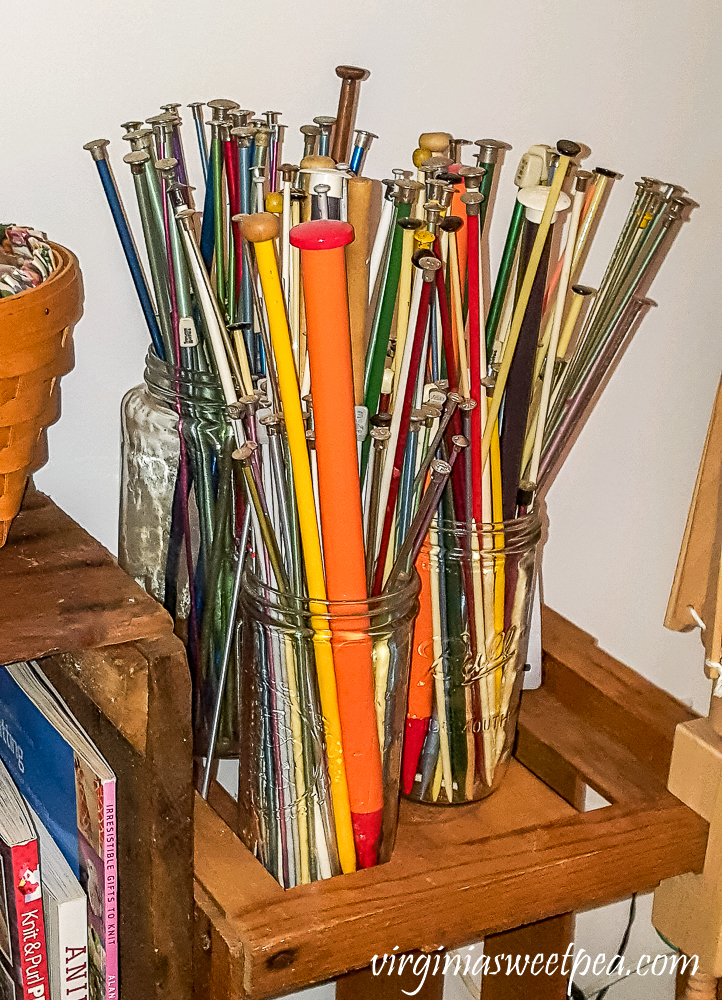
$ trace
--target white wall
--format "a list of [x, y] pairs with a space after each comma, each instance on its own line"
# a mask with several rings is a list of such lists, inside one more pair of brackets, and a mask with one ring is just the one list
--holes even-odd
[[406, 166], [420, 130], [442, 128], [469, 138], [495, 136], [515, 145], [496, 208], [495, 245], [498, 254], [512, 197], [511, 175], [518, 155], [533, 142], [571, 137], [592, 146], [591, 164], [623, 171], [584, 280], [596, 283], [634, 192], [633, 182], [644, 173], [684, 184], [702, 206], [683, 230], [651, 293], [660, 307], [650, 315], [549, 495], [551, 532], [545, 555], [546, 601], [599, 638], [600, 644], [676, 694], [704, 707], [706, 696], [697, 637], [668, 634], [661, 623], [722, 357], [716, 235], [721, 229], [719, 181], [722, 145], [719, 74], [721, 7], [710, 0], [609, 0], [606, 4], [575, 0], [470, 0], [454, 3], [281, 1], [271, 4], [136, 0], [34, 2], [2, 19], [6, 79], [0, 127], [0, 219], [35, 225], [79, 253], [86, 280], [86, 315], [77, 331], [77, 369], [64, 381], [63, 420], [50, 434], [51, 462], [38, 477], [38, 484], [111, 548], [115, 547], [118, 468], [118, 406], [122, 393], [140, 378], [147, 335], [85, 141], [106, 135], [122, 190], [131, 197], [119, 122], [156, 113], [161, 103], [229, 96], [258, 111], [281, 108], [290, 127], [286, 157], [299, 156], [298, 127], [318, 114], [334, 114], [338, 90], [333, 67], [342, 62], [367, 66], [372, 76], [363, 86], [358, 123], [380, 134], [368, 158], [367, 173], [384, 177], [393, 166]]

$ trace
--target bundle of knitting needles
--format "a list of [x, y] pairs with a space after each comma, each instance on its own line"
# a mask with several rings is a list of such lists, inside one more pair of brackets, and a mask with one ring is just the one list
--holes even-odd
[[[176, 367], [218, 373], [234, 447], [224, 503], [221, 469], [211, 473], [207, 539], [231, 539], [232, 608], [211, 646], [191, 640], [220, 579], [196, 579], [211, 570], [185, 542], [196, 582], [189, 623], [189, 655], [209, 657], [202, 669], [216, 676], [211, 738], [201, 788], [208, 792], [244, 565], [273, 591], [310, 601], [306, 645], [269, 643], [255, 666], [266, 689], [279, 695], [263, 719], [258, 745], [257, 853], [284, 887], [377, 863], [386, 789], [395, 787], [384, 767], [397, 714], [387, 711], [387, 693], [395, 678], [389, 638], [345, 645], [324, 618], [324, 602], [352, 602], [361, 623], [370, 621], [371, 604], [404, 589], [423, 559], [421, 604], [429, 603], [430, 642], [414, 640], [402, 786], [424, 798], [462, 801], [476, 781], [491, 787], [502, 746], [493, 736], [469, 742], [468, 719], [448, 709], [453, 668], [445, 645], [452, 619], [469, 644], [463, 676], [485, 718], [503, 718], [511, 692], [501, 653], [513, 627], [514, 601], [504, 600], [513, 573], [483, 572], [484, 525], [506, 525], [534, 508], [652, 302], [646, 297], [650, 283], [695, 204], [679, 186], [643, 177], [598, 289], [578, 283], [618, 173], [607, 169], [581, 170], [579, 144], [532, 145], [512, 178], [517, 191], [499, 266], [492, 275], [488, 239], [508, 143], [478, 139], [474, 165], [461, 162], [469, 142], [444, 132], [424, 133], [406, 165], [380, 184], [361, 174], [374, 134], [353, 128], [363, 70], [342, 65], [338, 113], [303, 126], [300, 167], [283, 162], [284, 131], [276, 111], [258, 118], [231, 100], [219, 100], [191, 105], [194, 134], [183, 130], [179, 104], [123, 126], [144, 238], [143, 253], [131, 233], [103, 140], [89, 143], [125, 253], [156, 355]], [[455, 594], [444, 582], [443, 524], [450, 521], [482, 540], [469, 548], [470, 572], [460, 574]], [[200, 463], [180, 448], [181, 509], [199, 488]], [[196, 140], [203, 174], [192, 188], [183, 148]], [[320, 729], [320, 740], [305, 738], [309, 720]]]

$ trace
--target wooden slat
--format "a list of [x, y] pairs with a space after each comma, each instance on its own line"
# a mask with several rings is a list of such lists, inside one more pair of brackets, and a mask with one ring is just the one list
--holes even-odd
[[542, 609], [544, 664], [544, 689], [578, 717], [625, 748], [666, 784], [674, 730], [677, 724], [697, 717], [695, 712], [599, 648], [594, 638], [548, 607]]
[[[489, 957], [491, 969], [501, 968], [502, 974], [486, 975], [483, 984], [483, 1000], [563, 1000], [567, 995], [570, 962], [565, 963], [567, 975], [562, 975], [563, 956], [574, 935], [574, 914], [568, 913], [553, 918], [520, 927], [500, 934], [487, 936], [484, 942], [484, 955]], [[520, 973], [511, 970], [521, 968], [513, 964], [517, 956], [521, 956], [521, 964], [528, 955], [529, 962]], [[558, 963], [548, 965], [548, 974], [544, 966], [554, 955]], [[534, 967], [534, 960], [540, 954], [543, 960]]]
[[443, 974], [444, 956], [439, 953], [429, 956], [419, 952], [412, 952], [404, 955], [402, 959], [403, 965], [400, 972], [398, 957], [393, 966], [388, 962], [386, 969], [378, 962], [375, 971], [371, 968], [354, 971], [339, 978], [336, 982], [336, 1000], [407, 1000], [408, 996], [413, 996], [418, 1000], [443, 1000], [444, 988], [444, 978]]
[[117, 810], [119, 877], [119, 931], [121, 1000], [192, 1000], [193, 897], [192, 858], [192, 743], [190, 723], [190, 679], [183, 645], [171, 634], [159, 639], [42, 659], [41, 666], [109, 763], [117, 777]]
[[[578, 717], [543, 688], [525, 694], [519, 722], [516, 756], [537, 774], [534, 764], [534, 750], [541, 745], [553, 752], [589, 785], [611, 802], [633, 803], [653, 801], [665, 792], [665, 785], [654, 772], [642, 764], [623, 746], [604, 733], [587, 726], [583, 718]], [[528, 742], [534, 738], [533, 748]]]
[[263, 998], [282, 995], [309, 983], [326, 980], [351, 969], [368, 966], [373, 957], [398, 946], [400, 952], [462, 946], [495, 932], [571, 910], [600, 904], [655, 886], [668, 872], [698, 869], [703, 862], [707, 825], [671, 796], [645, 806], [618, 806], [580, 815], [519, 765], [514, 763], [502, 788], [483, 804], [446, 810], [404, 804], [396, 849], [387, 866], [282, 892], [209, 807], [196, 801], [195, 876], [242, 944], [242, 957], [228, 958], [233, 995]]
[[54, 505], [51, 500], [30, 486], [21, 511], [13, 523], [7, 544], [0, 551], [0, 663], [39, 657], [55, 651], [62, 652], [167, 635], [172, 632], [172, 621], [164, 609], [132, 582], [107, 550]]

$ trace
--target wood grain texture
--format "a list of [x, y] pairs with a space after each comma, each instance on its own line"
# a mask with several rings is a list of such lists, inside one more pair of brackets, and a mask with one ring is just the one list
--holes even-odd
[[[508, 956], [512, 956], [512, 969], [515, 956], [529, 956], [530, 962], [521, 973], [490, 975], [485, 978], [483, 984], [483, 1000], [527, 1000], [531, 997], [535, 1000], [564, 1000], [567, 994], [567, 984], [570, 962], [565, 963], [567, 975], [562, 975], [563, 956], [574, 935], [574, 914], [568, 913], [542, 921], [524, 926], [499, 934], [486, 936], [483, 953], [491, 959], [491, 968], [497, 968], [496, 958], [499, 957], [499, 964], [505, 974], [509, 969]], [[550, 964], [548, 975], [543, 964], [554, 956], [558, 957], [558, 966]], [[534, 966], [534, 960], [538, 955], [542, 955], [542, 964]]]
[[136, 1000], [191, 1000], [193, 927], [192, 832], [192, 747], [190, 723], [190, 679], [183, 646], [173, 635], [164, 638], [46, 658], [40, 664], [84, 728], [102, 752], [117, 776], [119, 884], [119, 932], [121, 997]]
[[[400, 970], [398, 960], [391, 966], [383, 968], [378, 964], [375, 972], [371, 968], [354, 971], [339, 978], [336, 982], [336, 1000], [404, 1000], [412, 995], [418, 1000], [443, 1000], [444, 987], [443, 964], [444, 955], [439, 954], [438, 969], [434, 972], [437, 963], [436, 956], [429, 956], [419, 952], [412, 952], [403, 956]], [[429, 970], [424, 978], [424, 967]], [[415, 967], [418, 974], [414, 974]]]
[[695, 712], [598, 647], [595, 639], [548, 607], [542, 608], [542, 624], [544, 659], [544, 690], [598, 732], [610, 737], [666, 784], [675, 726], [698, 716]]
[[167, 635], [172, 632], [172, 622], [166, 611], [129, 579], [108, 551], [30, 484], [21, 510], [12, 525], [7, 543], [0, 551], [0, 664], [43, 656], [51, 652], [84, 649]]
[[702, 637], [709, 657], [718, 597], [718, 578], [722, 533], [722, 400], [722, 379], [718, 386], [693, 493], [664, 623], [667, 628], [677, 631], [691, 631], [696, 625], [689, 611], [690, 604], [708, 627]]
[[[599, 649], [591, 637], [545, 608], [546, 689], [524, 693], [520, 724], [520, 752], [526, 767], [513, 761], [503, 787], [483, 803], [444, 810], [403, 802], [396, 848], [388, 865], [283, 892], [207, 804], [196, 801], [195, 873], [207, 917], [222, 920], [222, 933], [212, 936], [209, 960], [223, 968], [229, 996], [271, 998], [361, 967], [397, 946], [400, 952], [460, 947], [489, 935], [650, 889], [669, 874], [702, 868], [708, 825], [667, 792], [664, 783], [675, 724], [693, 716], [689, 710]], [[580, 815], [564, 798], [576, 803], [584, 783], [592, 784], [615, 801], [610, 807]], [[564, 797], [555, 793], [545, 782], [560, 786]]]

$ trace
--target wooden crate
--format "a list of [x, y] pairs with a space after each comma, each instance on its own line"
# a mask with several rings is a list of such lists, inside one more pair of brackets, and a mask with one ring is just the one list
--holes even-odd
[[[547, 608], [543, 618], [545, 684], [540, 691], [524, 692], [516, 758], [501, 789], [483, 803], [445, 809], [403, 802], [396, 849], [390, 862], [384, 866], [284, 892], [233, 834], [234, 802], [216, 788], [213, 803], [226, 820], [197, 798], [195, 814], [196, 940], [196, 1000], [275, 997], [369, 964], [376, 954], [463, 946], [486, 935], [649, 890], [672, 873], [702, 868], [708, 825], [665, 790], [674, 725], [693, 716], [687, 708], [597, 648], [592, 638]], [[580, 813], [575, 806], [586, 783], [613, 803], [607, 808]]]
[[[117, 773], [119, 795], [121, 1000], [239, 1000], [277, 996], [368, 966], [375, 953], [458, 947], [492, 934], [544, 920], [540, 927], [513, 931], [515, 943], [571, 932], [568, 918], [550, 918], [653, 888], [662, 878], [702, 867], [708, 826], [665, 790], [674, 725], [692, 717], [690, 710], [597, 648], [592, 638], [547, 608], [543, 615], [544, 688], [524, 693], [516, 759], [502, 788], [484, 803], [447, 809], [403, 803], [396, 851], [388, 865], [284, 892], [234, 835], [235, 803], [215, 784], [211, 807], [192, 793], [189, 675], [184, 654], [167, 614], [125, 576], [109, 554], [44, 497], [31, 491], [0, 556], [0, 662], [37, 657]], [[578, 811], [587, 784], [613, 804], [588, 813]], [[356, 991], [343, 988], [343, 996], [381, 996], [377, 981], [362, 976]], [[500, 978], [493, 986], [489, 1000], [525, 995]], [[564, 995], [561, 980], [553, 994], [546, 982], [544, 997]], [[542, 1000], [537, 981], [532, 995]]]

